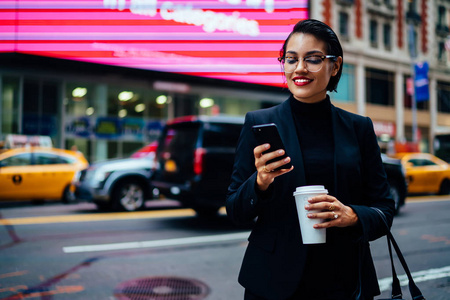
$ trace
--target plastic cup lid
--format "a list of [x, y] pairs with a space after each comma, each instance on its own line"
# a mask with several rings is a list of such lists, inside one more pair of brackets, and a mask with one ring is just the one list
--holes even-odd
[[328, 193], [328, 192], [324, 187], [323, 185], [313, 185], [309, 186], [305, 186], [297, 187], [295, 193], [293, 194], [300, 193]]

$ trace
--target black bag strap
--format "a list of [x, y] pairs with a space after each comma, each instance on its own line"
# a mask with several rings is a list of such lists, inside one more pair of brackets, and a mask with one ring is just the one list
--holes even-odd
[[401, 299], [402, 297], [402, 292], [399, 279], [398, 278], [393, 261], [392, 251], [391, 240], [388, 238], [387, 237], [388, 248], [391, 261], [392, 279], [393, 279], [391, 295], [393, 299]]
[[392, 299], [402, 299], [402, 293], [399, 280], [396, 273], [393, 259], [391, 243], [393, 247], [409, 280], [409, 288], [411, 296], [413, 300], [423, 300], [425, 299], [420, 290], [415, 283], [402, 253], [390, 230], [386, 217], [382, 211], [377, 208], [373, 207], [371, 208], [378, 212], [387, 228], [387, 236], [386, 234], [391, 264], [393, 281], [392, 286]]

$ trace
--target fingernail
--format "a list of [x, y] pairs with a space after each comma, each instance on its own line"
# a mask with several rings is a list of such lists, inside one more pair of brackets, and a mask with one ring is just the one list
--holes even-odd
[[268, 149], [269, 148], [269, 144], [265, 144], [264, 147], [266, 149]]
[[313, 214], [307, 214], [308, 219], [309, 218], [312, 218], [313, 216]]
[[282, 150], [280, 150], [279, 149], [278, 154], [282, 155], [284, 151]]
[[285, 158], [284, 161], [285, 162], [289, 162], [289, 158]]
[[305, 204], [305, 209], [309, 210], [310, 206], [308, 203], [306, 206]]

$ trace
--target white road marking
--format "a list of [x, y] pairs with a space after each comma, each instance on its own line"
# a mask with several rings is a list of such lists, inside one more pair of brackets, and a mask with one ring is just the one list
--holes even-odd
[[[193, 237], [170, 239], [162, 240], [142, 241], [122, 243], [102, 244], [92, 245], [74, 246], [62, 247], [64, 253], [73, 253], [90, 252], [109, 251], [129, 249], [152, 248], [170, 246], [182, 246], [196, 244], [233, 241], [240, 240], [246, 241], [250, 232], [243, 232], [239, 233]], [[418, 283], [441, 278], [450, 277], [450, 266], [425, 270], [411, 273], [416, 283]], [[392, 276], [378, 280], [381, 292], [389, 290], [392, 288]], [[401, 286], [407, 286], [409, 281], [406, 275], [400, 275], [398, 276]]]
[[128, 249], [151, 248], [169, 246], [180, 246], [185, 245], [206, 243], [230, 241], [239, 240], [245, 240], [249, 237], [249, 232], [244, 232], [240, 233], [226, 234], [220, 235], [202, 236], [194, 237], [170, 239], [163, 240], [143, 241], [121, 243], [103, 244], [94, 245], [72, 246], [64, 247], [62, 248], [64, 253], [78, 253], [83, 252], [106, 251], [121, 250]]
[[[446, 267], [424, 270], [412, 273], [411, 274], [413, 278], [416, 283], [437, 279], [441, 278], [450, 277], [450, 266], [446, 266]], [[378, 281], [380, 288], [381, 292], [389, 290], [392, 288], [392, 276], [387, 278], [383, 278]], [[401, 286], [407, 286], [409, 281], [406, 275], [399, 275], [398, 278], [400, 282]]]

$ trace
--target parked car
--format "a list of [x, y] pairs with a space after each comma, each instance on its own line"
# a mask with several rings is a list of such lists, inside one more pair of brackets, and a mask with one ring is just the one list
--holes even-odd
[[129, 211], [135, 211], [143, 209], [146, 201], [153, 198], [152, 187], [150, 180], [154, 162], [154, 157], [156, 145], [152, 144], [149, 151], [140, 149], [129, 158], [121, 159], [113, 159], [91, 164], [88, 169], [82, 171], [76, 181], [76, 199], [89, 201], [95, 203], [100, 210]]
[[[216, 116], [210, 117], [199, 116], [178, 118], [168, 122], [160, 137], [159, 144], [156, 154], [156, 169], [152, 179], [152, 184], [163, 195], [169, 198], [177, 200], [186, 207], [193, 208], [200, 215], [212, 215], [217, 213], [218, 209], [224, 205], [228, 186], [231, 178], [235, 149], [243, 124], [244, 119], [239, 117]], [[391, 188], [391, 192], [396, 202], [397, 211], [405, 203], [406, 189], [406, 184], [401, 162], [397, 159], [389, 158], [383, 154], [383, 161]]]
[[73, 182], [76, 174], [82, 170], [88, 167], [88, 163], [82, 153], [73, 151], [48, 147], [23, 147], [3, 151], [0, 155], [0, 200], [61, 200], [67, 203], [74, 200], [74, 187]]
[[405, 171], [402, 164], [400, 160], [395, 158], [389, 157], [385, 154], [381, 154], [383, 165], [387, 176], [388, 182], [390, 186], [390, 191], [393, 198], [395, 202], [395, 213], [398, 214], [401, 207], [404, 206], [407, 193], [407, 184], [405, 176]]
[[406, 172], [406, 176], [408, 184], [408, 194], [437, 194], [446, 195], [450, 194], [450, 165], [446, 162], [431, 154], [427, 153], [398, 153], [395, 157], [400, 158]]

